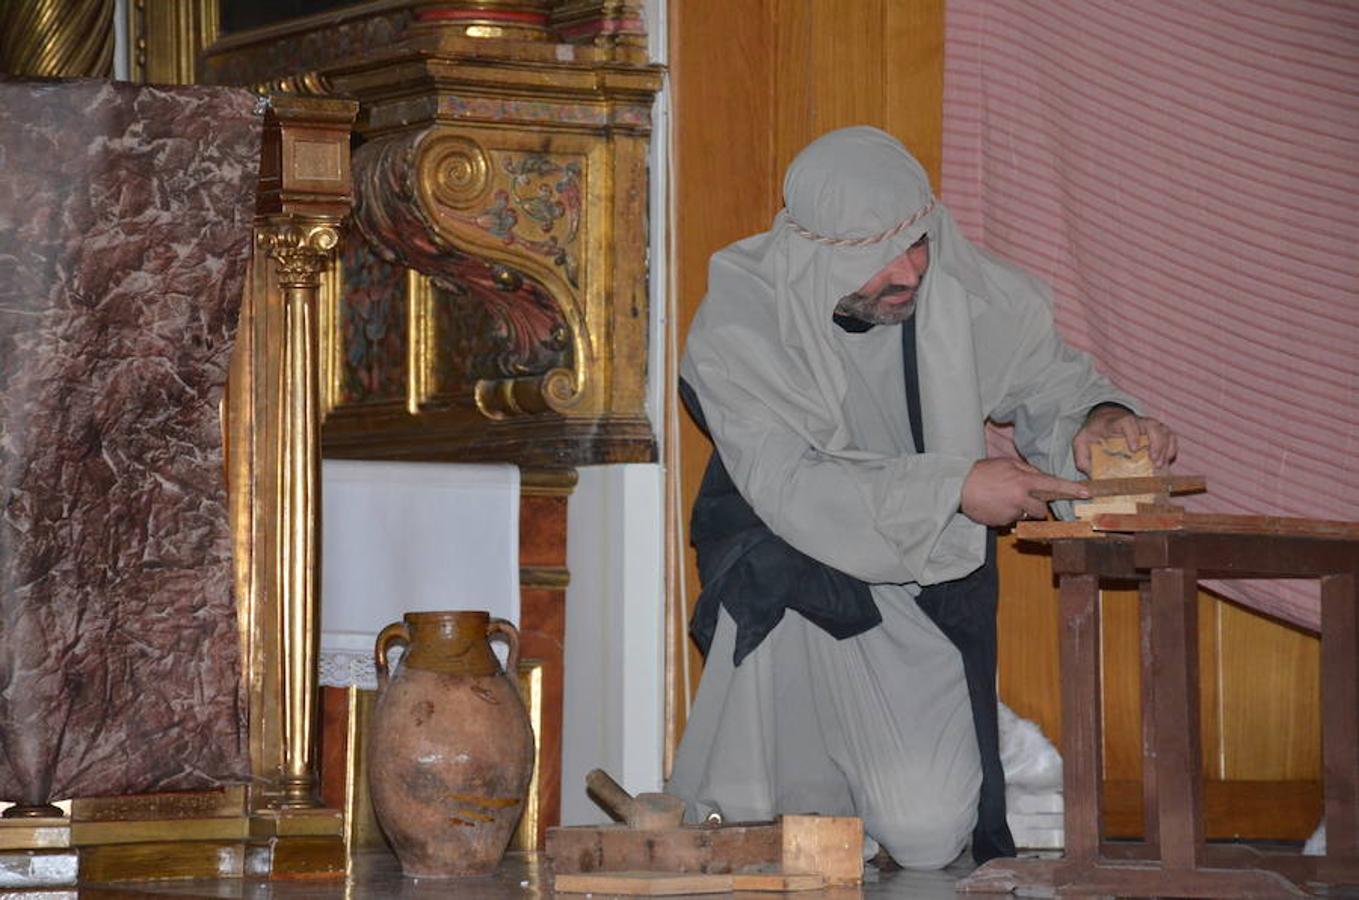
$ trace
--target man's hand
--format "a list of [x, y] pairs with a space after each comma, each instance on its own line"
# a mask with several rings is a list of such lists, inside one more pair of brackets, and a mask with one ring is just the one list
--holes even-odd
[[1165, 424], [1154, 418], [1137, 416], [1121, 406], [1103, 405], [1094, 408], [1073, 440], [1074, 463], [1079, 471], [1089, 474], [1091, 446], [1109, 437], [1123, 436], [1131, 449], [1139, 448], [1145, 441], [1152, 464], [1159, 470], [1173, 461], [1178, 453], [1178, 438]]
[[1022, 518], [1042, 519], [1046, 517], [1046, 504], [1032, 496], [1032, 491], [1048, 491], [1076, 499], [1087, 499], [1090, 492], [1079, 483], [1047, 475], [1025, 462], [1008, 458], [991, 458], [976, 462], [964, 482], [960, 507], [963, 513], [980, 524], [991, 526], [1004, 526]]

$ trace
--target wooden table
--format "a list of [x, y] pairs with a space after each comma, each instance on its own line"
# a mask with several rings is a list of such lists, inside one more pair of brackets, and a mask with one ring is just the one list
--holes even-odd
[[[958, 885], [960, 891], [1003, 892], [1032, 887], [1054, 888], [1059, 896], [1114, 894], [1120, 897], [1265, 897], [1308, 896], [1308, 886], [1359, 884], [1359, 596], [1359, 527], [1314, 529], [1321, 535], [1300, 536], [1306, 528], [1251, 527], [1249, 516], [1211, 527], [1052, 539], [1054, 573], [1060, 577], [1062, 703], [1066, 856], [1058, 860], [1002, 859], [988, 863]], [[1327, 855], [1265, 854], [1241, 845], [1206, 845], [1204, 834], [1198, 675], [1197, 584], [1200, 578], [1233, 579], [1274, 578], [1319, 579], [1321, 590], [1321, 669], [1324, 790]], [[1145, 841], [1131, 844], [1101, 840], [1101, 733], [1099, 587], [1101, 579], [1138, 580], [1141, 600]]]

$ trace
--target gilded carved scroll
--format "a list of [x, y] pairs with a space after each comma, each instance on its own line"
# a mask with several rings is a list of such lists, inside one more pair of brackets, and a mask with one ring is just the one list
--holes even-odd
[[[346, 288], [339, 302], [347, 323], [355, 306], [372, 306], [363, 288], [351, 299], [348, 276], [364, 288], [394, 263], [426, 274], [430, 285], [415, 287], [407, 301], [413, 337], [409, 350], [412, 411], [455, 404], [469, 394], [482, 414], [491, 419], [570, 410], [583, 400], [594, 353], [580, 300], [583, 264], [581, 241], [583, 160], [581, 156], [486, 151], [471, 139], [444, 130], [432, 129], [415, 135], [386, 138], [362, 146], [355, 156], [360, 188], [355, 223], [365, 243], [347, 250]], [[364, 334], [352, 327], [341, 336], [348, 349], [364, 343]], [[350, 351], [345, 360], [371, 362], [372, 355]], [[345, 368], [348, 382], [364, 381]]]

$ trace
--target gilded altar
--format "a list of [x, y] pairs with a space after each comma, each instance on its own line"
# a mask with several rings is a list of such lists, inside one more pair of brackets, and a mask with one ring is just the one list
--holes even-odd
[[645, 62], [644, 36], [636, 4], [615, 2], [430, 3], [378, 1], [219, 39], [200, 57], [201, 80], [351, 97], [360, 102], [354, 165], [357, 205], [322, 327], [322, 387], [326, 455], [505, 461], [548, 467], [654, 459], [655, 439], [643, 407], [647, 362], [647, 169], [651, 108], [661, 72]]

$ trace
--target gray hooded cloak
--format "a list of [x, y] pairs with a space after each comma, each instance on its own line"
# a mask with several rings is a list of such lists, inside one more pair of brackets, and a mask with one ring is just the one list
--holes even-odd
[[[828, 581], [798, 574], [795, 588], [748, 565], [760, 540], [726, 542], [720, 567], [741, 590], [704, 591], [716, 634], [668, 790], [691, 801], [694, 813], [719, 807], [728, 818], [758, 819], [785, 812], [861, 815], [867, 830], [905, 866], [943, 866], [956, 856], [976, 822], [983, 760], [994, 758], [994, 577], [980, 612], [985, 658], [964, 675], [966, 648], [948, 625], [947, 590], [923, 610], [922, 587], [955, 585], [987, 561], [988, 530], [959, 512], [962, 484], [985, 450], [984, 421], [1014, 422], [1016, 445], [1033, 465], [1063, 477], [1076, 477], [1070, 442], [1091, 408], [1106, 401], [1136, 407], [1094, 370], [1090, 358], [1066, 346], [1054, 331], [1049, 293], [1043, 283], [968, 243], [931, 192], [926, 173], [898, 141], [877, 129], [861, 127], [828, 133], [804, 149], [787, 171], [784, 208], [768, 230], [713, 255], [707, 295], [692, 324], [681, 369], [720, 455], [720, 466], [759, 524], [797, 557], [829, 570]], [[924, 235], [931, 261], [917, 293], [913, 323], [850, 334], [831, 321], [836, 302], [861, 286]], [[866, 586], [877, 616], [836, 628], [837, 607], [811, 612], [791, 594], [846, 580]], [[751, 616], [741, 608], [765, 582], [779, 612], [750, 638]], [[973, 725], [968, 685], [989, 695], [991, 725]], [[920, 434], [913, 434], [907, 394], [916, 391]], [[908, 389], [906, 359], [919, 374]], [[998, 810], [1003, 829], [1003, 783]]]

